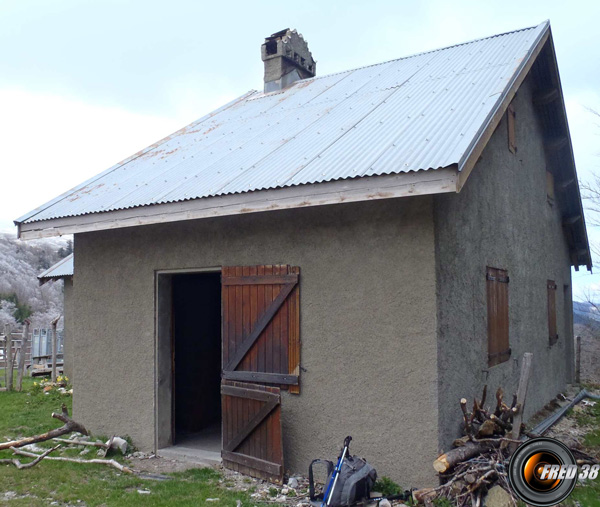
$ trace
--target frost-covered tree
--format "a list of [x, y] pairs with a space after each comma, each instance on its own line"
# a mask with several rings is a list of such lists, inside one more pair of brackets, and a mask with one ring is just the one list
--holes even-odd
[[10, 325], [16, 325], [27, 317], [31, 320], [34, 327], [48, 327], [51, 320], [63, 313], [63, 289], [61, 281], [49, 282], [40, 287], [37, 276], [58, 261], [67, 250], [72, 251], [72, 246], [64, 239], [41, 240], [24, 242], [9, 234], [0, 234], [0, 298], [1, 316], [11, 315], [15, 322]]

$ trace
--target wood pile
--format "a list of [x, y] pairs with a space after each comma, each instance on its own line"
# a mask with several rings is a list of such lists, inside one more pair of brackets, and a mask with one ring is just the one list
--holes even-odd
[[474, 399], [471, 410], [468, 409], [468, 401], [464, 398], [459, 401], [462, 414], [462, 425], [464, 436], [454, 441], [453, 449], [439, 456], [433, 463], [434, 468], [440, 475], [441, 485], [436, 488], [427, 488], [414, 491], [413, 498], [417, 503], [429, 505], [437, 498], [449, 498], [458, 506], [480, 506], [485, 495], [492, 486], [499, 485], [511, 496], [507, 478], [507, 470], [510, 454], [509, 443], [521, 443], [517, 438], [513, 438], [513, 427], [516, 416], [523, 408], [518, 402], [517, 394], [513, 395], [511, 402], [506, 404], [503, 391], [500, 387], [495, 394], [495, 402], [493, 408], [486, 408], [487, 386], [485, 386], [480, 399]]
[[[523, 358], [518, 390], [509, 400], [505, 399], [504, 391], [500, 388], [495, 392], [495, 397], [490, 406], [486, 406], [488, 395], [485, 385], [480, 399], [474, 399], [471, 407], [467, 399], [462, 398], [460, 402], [463, 436], [454, 441], [452, 449], [442, 454], [432, 463], [439, 475], [441, 485], [435, 488], [427, 488], [413, 491], [413, 500], [420, 505], [432, 506], [434, 500], [445, 498], [460, 507], [480, 507], [489, 490], [493, 488], [504, 490], [501, 494], [516, 507], [517, 499], [512, 493], [508, 480], [508, 465], [513, 451], [528, 437], [532, 438], [540, 435], [524, 434], [522, 420], [533, 355], [527, 352]], [[571, 449], [579, 464], [596, 462], [594, 458], [576, 449]]]

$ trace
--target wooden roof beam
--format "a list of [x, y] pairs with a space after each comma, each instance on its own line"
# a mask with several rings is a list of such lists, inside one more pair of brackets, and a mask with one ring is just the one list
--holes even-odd
[[579, 214], [568, 217], [563, 217], [563, 226], [571, 226], [582, 219], [582, 216]]
[[556, 88], [550, 88], [552, 89], [541, 90], [537, 92], [533, 95], [533, 103], [538, 106], [545, 105], [549, 104], [559, 99], [560, 95], [559, 94], [559, 90]]
[[559, 150], [567, 146], [568, 142], [568, 136], [559, 136], [554, 138], [546, 139], [544, 143], [546, 150], [550, 152], [554, 152]]

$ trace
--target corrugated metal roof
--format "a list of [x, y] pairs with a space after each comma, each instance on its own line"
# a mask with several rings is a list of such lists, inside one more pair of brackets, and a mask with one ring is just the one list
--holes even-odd
[[545, 22], [537, 26], [354, 70], [300, 81], [285, 90], [268, 94], [252, 91], [15, 221], [29, 222], [221, 195], [367, 176], [436, 169], [462, 163], [533, 48], [550, 26]]
[[41, 283], [47, 281], [51, 279], [63, 278], [73, 276], [74, 270], [74, 256], [75, 255], [71, 254], [61, 260], [39, 275], [37, 276]]

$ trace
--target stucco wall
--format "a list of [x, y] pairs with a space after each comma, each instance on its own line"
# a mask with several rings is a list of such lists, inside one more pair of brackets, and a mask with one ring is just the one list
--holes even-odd
[[73, 367], [74, 355], [73, 336], [71, 333], [71, 326], [73, 322], [73, 277], [64, 278], [64, 336], [63, 340], [64, 366], [64, 374], [73, 382]]
[[81, 234], [75, 240], [77, 281], [74, 287], [74, 306], [78, 317], [72, 327], [77, 337], [75, 417], [97, 434], [128, 434], [142, 450], [154, 448], [155, 280], [155, 270], [237, 265], [289, 264], [301, 267], [301, 380], [301, 395], [284, 394], [282, 411], [286, 469], [305, 474], [310, 460], [319, 457], [335, 458], [346, 434], [354, 437], [352, 451], [370, 460], [381, 474], [407, 485], [430, 484], [434, 477], [431, 463], [437, 453], [437, 370], [435, 272], [432, 197], [415, 197], [374, 202], [336, 205]]
[[[502, 386], [510, 399], [517, 386], [523, 352], [533, 352], [533, 373], [530, 381], [525, 416], [529, 417], [559, 392], [570, 378], [572, 361], [572, 330], [570, 324], [570, 300], [565, 305], [564, 286], [569, 300], [571, 280], [567, 246], [563, 235], [559, 207], [560, 193], [553, 207], [548, 204], [546, 196], [546, 169], [541, 132], [532, 107], [530, 84], [528, 78], [515, 97], [517, 154], [508, 151], [506, 115], [497, 129], [461, 193], [436, 196], [434, 208], [436, 237], [436, 258], [438, 305], [439, 349], [440, 447], [447, 451], [453, 439], [460, 435], [460, 397], [480, 397], [482, 385], [488, 384], [492, 397], [498, 386]], [[509, 276], [509, 317], [511, 357], [508, 361], [487, 369], [487, 350], [486, 266], [507, 269]], [[558, 287], [556, 296], [558, 343], [549, 348], [547, 317], [547, 279], [554, 279]]]

